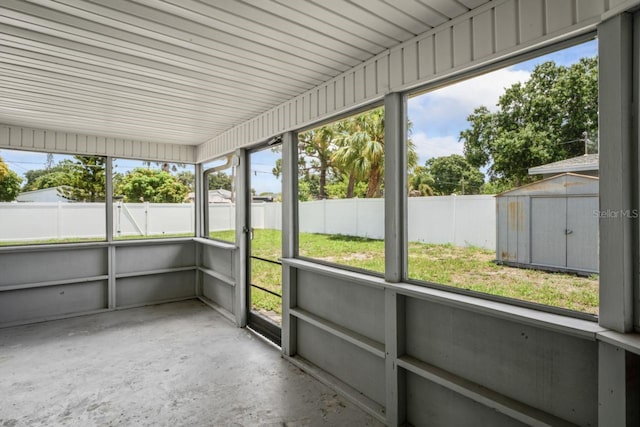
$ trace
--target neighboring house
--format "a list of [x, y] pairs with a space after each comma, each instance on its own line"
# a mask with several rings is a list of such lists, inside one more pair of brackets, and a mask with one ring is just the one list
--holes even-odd
[[[222, 189], [218, 189], [214, 190], [209, 190], [208, 195], [208, 203], [225, 203], [229, 204], [232, 203], [232, 192], [228, 190]], [[191, 192], [188, 196], [190, 202], [194, 202], [195, 198], [195, 193]]]
[[38, 190], [23, 192], [19, 194], [16, 200], [18, 202], [60, 202], [69, 203], [74, 201], [62, 196], [59, 190], [63, 188], [62, 186], [57, 186], [59, 187], [55, 187]]
[[599, 154], [587, 154], [576, 157], [555, 162], [531, 168], [529, 168], [528, 173], [530, 175], [542, 175], [544, 179], [555, 175], [568, 172], [575, 173], [582, 175], [597, 177], [599, 176]]

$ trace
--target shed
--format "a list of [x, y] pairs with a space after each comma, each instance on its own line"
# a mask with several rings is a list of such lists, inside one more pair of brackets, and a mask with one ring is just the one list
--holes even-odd
[[516, 266], [537, 268], [586, 274], [597, 273], [599, 269], [598, 199], [599, 179], [595, 177], [570, 173], [564, 173], [496, 195], [497, 222], [496, 251], [496, 259], [499, 263]]

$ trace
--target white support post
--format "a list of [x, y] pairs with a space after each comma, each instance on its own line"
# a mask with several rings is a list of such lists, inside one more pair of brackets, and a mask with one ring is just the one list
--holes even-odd
[[204, 192], [202, 188], [203, 182], [203, 177], [202, 164], [195, 164], [195, 171], [194, 194], [194, 208], [195, 216], [193, 225], [195, 229], [195, 237], [208, 237], [208, 230], [204, 230], [202, 225], [203, 223], [202, 219], [205, 214], [204, 209], [206, 209], [208, 204], [205, 200]]
[[[295, 133], [289, 132], [283, 135], [282, 156], [283, 183], [282, 188], [282, 258], [292, 258], [297, 255], [298, 243], [298, 230], [297, 217], [298, 201], [297, 174], [298, 160], [297, 139]], [[287, 356], [294, 356], [296, 352], [297, 328], [297, 319], [290, 315], [290, 309], [297, 307], [297, 296], [296, 269], [288, 265], [283, 265], [282, 278], [282, 333], [281, 346], [283, 354]]]
[[[385, 96], [385, 252], [385, 280], [389, 282], [400, 282], [405, 278], [407, 267], [407, 227], [406, 166], [407, 150], [406, 146], [407, 136], [407, 121], [405, 97], [397, 92]], [[386, 403], [387, 425], [392, 426], [404, 425], [406, 421], [406, 397], [405, 373], [397, 364], [397, 359], [404, 354], [404, 298], [391, 289], [385, 289], [385, 355]]]
[[[114, 229], [113, 192], [113, 161], [112, 157], [107, 157], [105, 164], [105, 197], [106, 231], [106, 240], [111, 243], [114, 239]], [[107, 248], [107, 272], [108, 276], [107, 287], [107, 304], [109, 309], [116, 309], [116, 246], [109, 245]]]
[[633, 211], [634, 190], [636, 186], [633, 181], [634, 171], [637, 167], [637, 159], [632, 155], [636, 145], [632, 138], [633, 106], [633, 80], [632, 76], [633, 50], [633, 23], [631, 14], [621, 14], [599, 24], [599, 89], [600, 191], [600, 211], [620, 211], [621, 215], [601, 217], [599, 223], [600, 249], [600, 308], [599, 317], [600, 325], [618, 332], [630, 332], [633, 327], [634, 272], [637, 264], [637, 256], [634, 244], [634, 225], [630, 216], [621, 214]]
[[250, 228], [249, 220], [250, 216], [250, 191], [248, 188], [250, 170], [248, 163], [248, 156], [246, 150], [239, 150], [235, 153], [239, 160], [239, 165], [237, 166], [236, 185], [236, 240], [238, 247], [236, 253], [235, 272], [236, 282], [234, 300], [234, 313], [236, 321], [236, 326], [244, 328], [247, 324], [247, 289], [249, 285], [247, 278], [248, 243], [249, 235], [244, 228]]
[[404, 96], [399, 93], [393, 93], [385, 96], [385, 193], [384, 197], [385, 203], [385, 279], [389, 282], [398, 282], [404, 279], [406, 268], [406, 206], [407, 202], [406, 191], [407, 123], [406, 104]]

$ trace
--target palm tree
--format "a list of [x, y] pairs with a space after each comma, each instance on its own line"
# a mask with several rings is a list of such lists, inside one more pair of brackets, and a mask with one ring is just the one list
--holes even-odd
[[333, 152], [334, 150], [333, 141], [335, 137], [336, 125], [332, 124], [321, 128], [312, 130], [299, 134], [299, 149], [302, 160], [300, 163], [303, 168], [302, 173], [307, 174], [312, 170], [318, 171], [319, 177], [319, 184], [318, 199], [324, 199], [327, 197], [326, 192], [327, 177], [329, 173], [333, 172]]
[[342, 121], [337, 124], [338, 132], [334, 141], [338, 147], [334, 154], [333, 159], [348, 176], [347, 198], [353, 197], [353, 190], [356, 180], [368, 180], [366, 198], [381, 197], [384, 171], [384, 111], [381, 107], [370, 111]]

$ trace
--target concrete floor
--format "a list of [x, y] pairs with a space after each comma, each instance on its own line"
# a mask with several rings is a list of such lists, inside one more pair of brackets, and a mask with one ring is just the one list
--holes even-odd
[[190, 301], [133, 309], [4, 329], [0, 329], [0, 426], [152, 426], [377, 426], [381, 424], [346, 400], [280, 357], [278, 350], [245, 330], [236, 328], [226, 319], [199, 301]]

